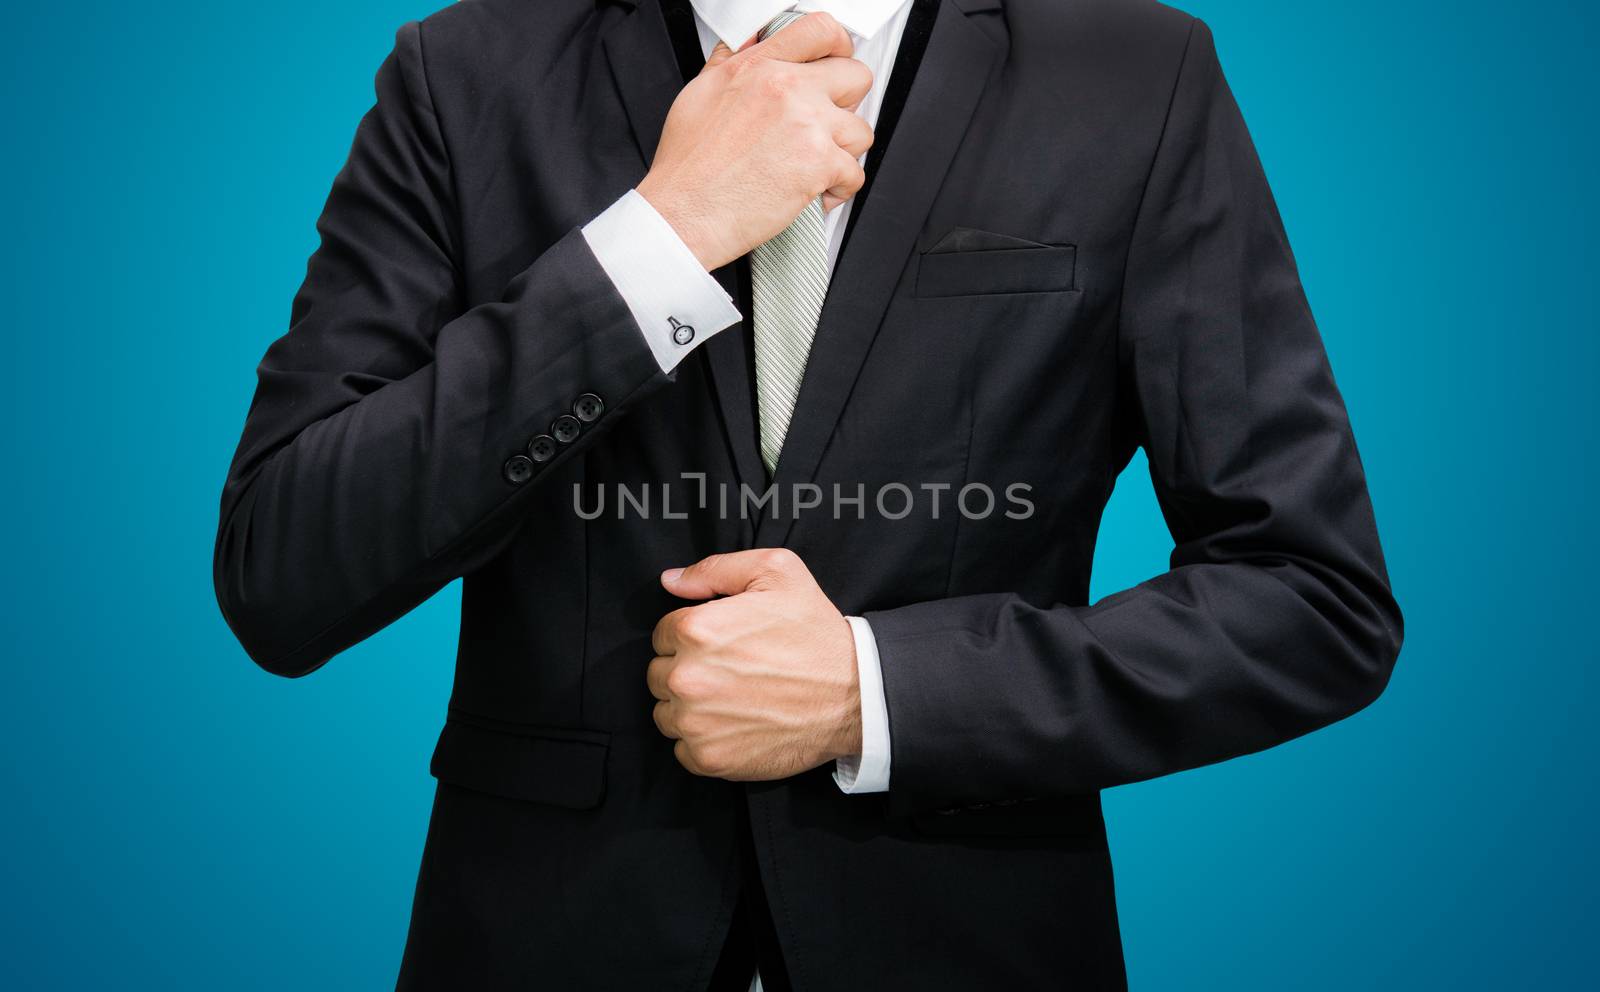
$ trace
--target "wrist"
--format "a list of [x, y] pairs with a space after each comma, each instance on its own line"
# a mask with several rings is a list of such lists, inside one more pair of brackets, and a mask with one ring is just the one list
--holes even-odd
[[860, 680], [853, 633], [848, 620], [840, 619], [843, 627], [845, 649], [842, 653], [844, 666], [841, 672], [842, 689], [838, 712], [829, 741], [827, 759], [832, 760], [861, 754], [863, 747], [863, 733]]
[[711, 271], [737, 256], [725, 256], [719, 239], [703, 220], [704, 212], [685, 202], [685, 198], [670, 191], [651, 175], [647, 175], [635, 189], [666, 222], [705, 269]]

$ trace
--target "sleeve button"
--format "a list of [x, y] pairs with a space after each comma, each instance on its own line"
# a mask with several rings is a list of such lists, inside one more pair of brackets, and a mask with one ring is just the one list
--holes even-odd
[[557, 444], [554, 438], [547, 434], [540, 434], [531, 439], [527, 449], [528, 455], [535, 463], [542, 463], [551, 460], [557, 452]]
[[534, 473], [534, 465], [531, 459], [522, 455], [516, 455], [507, 460], [503, 467], [503, 474], [506, 481], [514, 485], [520, 485], [528, 481]]
[[550, 432], [557, 442], [564, 444], [570, 443], [577, 438], [581, 431], [581, 425], [577, 418], [570, 415], [562, 415], [552, 422]]
[[597, 395], [592, 393], [584, 393], [577, 398], [573, 405], [573, 413], [582, 423], [591, 423], [598, 419], [604, 411], [605, 407], [603, 400]]

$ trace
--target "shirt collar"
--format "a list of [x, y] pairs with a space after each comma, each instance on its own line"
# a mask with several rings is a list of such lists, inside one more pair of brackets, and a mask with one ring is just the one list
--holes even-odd
[[736, 50], [778, 13], [792, 8], [804, 12], [823, 11], [829, 13], [857, 38], [870, 39], [892, 19], [910, 0], [788, 0], [691, 0], [695, 12], [717, 37]]

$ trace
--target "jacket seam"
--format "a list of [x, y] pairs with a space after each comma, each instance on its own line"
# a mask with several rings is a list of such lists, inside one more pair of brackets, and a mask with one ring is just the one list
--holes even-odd
[[[793, 912], [785, 895], [781, 875], [778, 846], [774, 841], [775, 832], [773, 828], [771, 807], [769, 803], [763, 803], [763, 810], [766, 826], [770, 860], [772, 865], [775, 901], [783, 907], [784, 921], [791, 935], [797, 933], [794, 923]], [[804, 970], [802, 964], [799, 944], [797, 939], [792, 945], [793, 957], [793, 984], [798, 987], [803, 984]], [[783, 944], [780, 938], [779, 944], [781, 953]]]
[[947, 558], [944, 598], [952, 598], [955, 581], [955, 565], [958, 555], [964, 515], [960, 511], [960, 495], [971, 480], [971, 468], [977, 417], [976, 385], [970, 363], [968, 363], [968, 380], [966, 389], [968, 428], [961, 484], [956, 493], [957, 504], [949, 554]]
[[1161, 129], [1154, 146], [1133, 217], [1133, 223], [1118, 285], [1117, 334], [1119, 361], [1123, 350], [1125, 305], [1128, 272], [1134, 250], [1139, 243], [1139, 228], [1161, 153], [1166, 144], [1179, 91], [1189, 59], [1197, 29], [1201, 22], [1198, 18], [1191, 18], [1183, 52], [1179, 60], [1165, 110]]
[[[418, 64], [418, 77], [423, 91], [421, 102], [425, 106], [432, 125], [432, 131], [444, 158], [451, 200], [456, 209], [447, 213], [447, 222], [454, 228], [461, 213], [461, 202], [457, 171], [432, 92], [431, 82], [428, 77], [427, 62], [422, 23], [417, 21], [415, 33]], [[456, 268], [459, 282], [462, 266], [456, 250], [446, 252]], [[462, 241], [462, 231], [452, 229], [449, 233], [455, 249]]]
[[[702, 974], [706, 968], [707, 954], [712, 945], [712, 938], [719, 932], [732, 925], [732, 918], [737, 909], [737, 900], [730, 900], [733, 879], [739, 860], [738, 853], [731, 853], [724, 867], [719, 893], [720, 903], [718, 911], [714, 916], [711, 925], [702, 939], [701, 945], [696, 957], [696, 964], [685, 992], [690, 992], [700, 986]], [[726, 907], [728, 911], [725, 918], [722, 909]], [[743, 804], [740, 804], [740, 812], [743, 812]]]

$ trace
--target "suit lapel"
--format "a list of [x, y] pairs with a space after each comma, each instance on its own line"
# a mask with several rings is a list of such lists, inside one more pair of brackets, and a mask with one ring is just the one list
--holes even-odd
[[[872, 189], [841, 256], [824, 305], [774, 481], [786, 501], [795, 485], [811, 482], [889, 304], [889, 300], [988, 80], [1001, 55], [1001, 46], [970, 21], [967, 12], [996, 7], [994, 0], [943, 0], [902, 114], [872, 182]], [[762, 515], [755, 536], [756, 546], [782, 546], [794, 523], [793, 514], [785, 510], [780, 516]]]
[[[716, 335], [699, 349], [709, 367], [715, 396], [739, 481], [759, 492], [765, 484], [766, 474], [760, 459], [751, 370], [752, 362], [750, 337], [743, 322]], [[740, 262], [734, 262], [712, 273], [732, 299], [739, 300], [741, 296], [737, 282]], [[754, 539], [753, 523], [744, 523], [742, 537], [747, 542]]]
[[[631, 8], [605, 33], [603, 45], [643, 163], [647, 169], [655, 154], [669, 109], [685, 82], [661, 5], [657, 0], [622, 1]], [[759, 489], [766, 478], [759, 459], [749, 367], [749, 344], [742, 325], [722, 331], [699, 349], [711, 372], [715, 397], [732, 459], [740, 481]], [[737, 261], [718, 269], [713, 274], [731, 298], [739, 299]], [[746, 542], [754, 536], [748, 523], [742, 537]]]
[[659, 143], [665, 119], [672, 103], [685, 82], [674, 57], [660, 4], [654, 0], [635, 3], [624, 0], [624, 5], [632, 7], [605, 33], [603, 42], [613, 78], [618, 89], [643, 162], [648, 166]]

